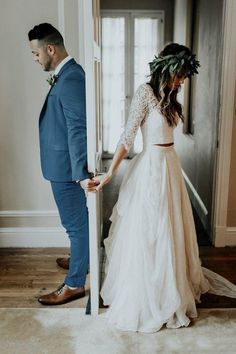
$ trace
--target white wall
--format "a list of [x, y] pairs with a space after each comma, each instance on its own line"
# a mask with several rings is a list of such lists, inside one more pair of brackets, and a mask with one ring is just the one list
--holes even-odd
[[[189, 80], [186, 82], [183, 102], [185, 109], [184, 114], [186, 119], [185, 128], [190, 115], [194, 130], [193, 134], [182, 134], [182, 125], [178, 127], [175, 140], [178, 153], [180, 157], [183, 168], [192, 185], [188, 184], [191, 200], [203, 224], [210, 235], [213, 236], [212, 219], [214, 187], [215, 169], [217, 138], [217, 132], [220, 102], [220, 96], [219, 98], [222, 62], [222, 0], [199, 0], [194, 2], [194, 8], [191, 10], [192, 1], [182, 0], [176, 0], [175, 13], [174, 40], [187, 45], [191, 45], [191, 38], [193, 35], [193, 52], [196, 53], [201, 65], [199, 71], [199, 75], [194, 76], [191, 80], [191, 104], [188, 108], [188, 90]], [[191, 26], [191, 14], [193, 10], [193, 14], [192, 24]], [[193, 25], [194, 31], [192, 34], [192, 26]]]
[[38, 117], [46, 95], [49, 88], [46, 79], [49, 73], [44, 73], [39, 65], [34, 62], [29, 48], [27, 34], [33, 26], [42, 22], [49, 22], [58, 28], [65, 36], [66, 47], [71, 55], [78, 59], [79, 54], [78, 31], [78, 1], [74, 0], [22, 0], [18, 1], [12, 0], [0, 0], [0, 40], [1, 44], [0, 109], [0, 120], [1, 124], [0, 137], [0, 247], [9, 246], [67, 246], [67, 239], [60, 225], [51, 191], [49, 182], [45, 181], [41, 174], [39, 156], [38, 133]]
[[[209, 187], [209, 179], [206, 172], [209, 167], [208, 151], [214, 134], [218, 134], [218, 149], [213, 148], [215, 170], [211, 171], [216, 175], [210, 181], [214, 187], [212, 204], [214, 213], [213, 222], [213, 244], [217, 247], [236, 246], [236, 190], [235, 186], [236, 170], [236, 120], [235, 107], [236, 97], [235, 92], [236, 64], [236, 44], [234, 35], [236, 28], [236, 0], [199, 0], [195, 3], [198, 14], [198, 20], [194, 27], [199, 29], [196, 40], [198, 47], [197, 54], [202, 65], [195, 90], [197, 94], [196, 101], [199, 106], [195, 105], [196, 135], [197, 139], [187, 139], [182, 133], [181, 128], [178, 132], [176, 142], [179, 154], [183, 161], [185, 170], [196, 160], [196, 154], [201, 155], [195, 171], [189, 169], [189, 175], [194, 185], [196, 192], [200, 191], [199, 195], [204, 198], [204, 191], [201, 186]], [[175, 0], [175, 13], [174, 40], [184, 43], [184, 39], [186, 35], [184, 28], [186, 24], [184, 18], [186, 11], [186, 4], [190, 5], [192, 0]], [[214, 118], [212, 114], [215, 110], [215, 128], [209, 127]], [[190, 160], [185, 159], [184, 150], [186, 150]], [[207, 159], [207, 164], [202, 160]], [[209, 51], [205, 50], [209, 45]], [[208, 136], [211, 130], [211, 137]]]

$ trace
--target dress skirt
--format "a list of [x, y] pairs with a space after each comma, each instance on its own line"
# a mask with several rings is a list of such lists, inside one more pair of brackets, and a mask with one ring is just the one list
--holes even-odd
[[176, 328], [189, 325], [190, 319], [197, 316], [196, 302], [200, 302], [200, 296], [207, 291], [221, 295], [236, 297], [236, 286], [217, 274], [201, 266], [192, 211], [180, 165], [174, 146], [167, 147], [151, 145], [146, 148], [131, 161], [127, 169], [120, 188], [119, 197], [111, 216], [112, 223], [108, 238], [104, 240], [107, 258], [105, 270], [106, 274], [101, 293], [105, 305], [110, 305], [106, 314], [108, 321], [120, 329], [144, 332], [157, 332], [165, 323], [168, 328]]

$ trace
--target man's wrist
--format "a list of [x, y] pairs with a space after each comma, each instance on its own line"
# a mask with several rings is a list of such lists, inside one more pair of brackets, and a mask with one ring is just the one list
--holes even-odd
[[84, 180], [88, 179], [92, 179], [94, 177], [94, 173], [90, 172], [88, 172], [88, 175], [83, 177], [82, 178], [75, 181], [77, 183], [79, 183], [83, 181]]

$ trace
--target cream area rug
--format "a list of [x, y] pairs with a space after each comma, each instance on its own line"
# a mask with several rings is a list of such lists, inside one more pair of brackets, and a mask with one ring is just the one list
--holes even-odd
[[84, 309], [68, 308], [47, 308], [43, 309], [0, 309], [0, 354], [7, 354], [127, 354], [172, 354], [176, 353], [187, 354], [214, 353], [227, 354], [236, 353], [236, 309], [222, 309], [212, 310], [200, 309], [199, 316], [189, 328], [173, 329], [163, 329], [157, 333], [151, 334], [146, 334], [123, 332], [110, 327], [106, 322], [105, 313], [95, 316], [84, 315]]

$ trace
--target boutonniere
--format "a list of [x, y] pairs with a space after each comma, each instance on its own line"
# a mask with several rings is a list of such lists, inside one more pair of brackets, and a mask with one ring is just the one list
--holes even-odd
[[55, 85], [57, 80], [58, 80], [59, 76], [60, 75], [54, 75], [56, 74], [51, 75], [50, 73], [50, 75], [47, 79], [46, 81], [48, 82], [50, 86], [54, 86]]

